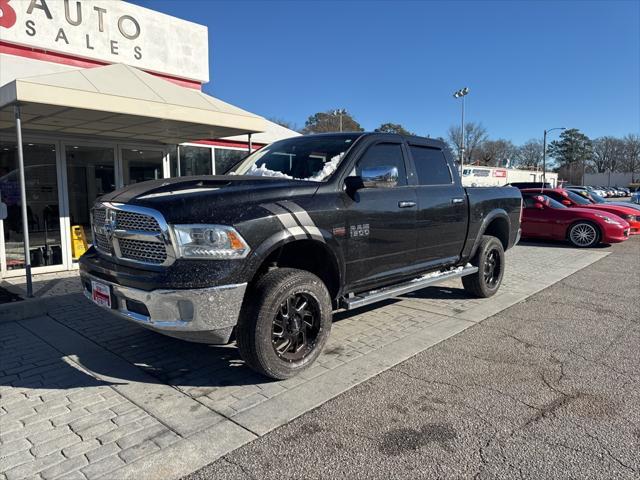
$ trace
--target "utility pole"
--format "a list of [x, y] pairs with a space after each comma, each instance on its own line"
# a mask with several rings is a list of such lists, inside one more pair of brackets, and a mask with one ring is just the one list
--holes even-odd
[[555, 127], [557, 128], [547, 129], [549, 130], [544, 130], [543, 141], [543, 166], [542, 183], [545, 184], [546, 182], [546, 146], [547, 134], [552, 131], [555, 130], [565, 130], [565, 127]]
[[463, 174], [464, 156], [465, 147], [464, 143], [465, 129], [465, 119], [464, 121], [465, 113], [465, 97], [470, 91], [469, 87], [465, 87], [453, 93], [453, 98], [462, 98], [461, 115], [461, 129], [460, 152], [460, 173], [461, 179]]
[[339, 131], [342, 132], [343, 132], [343, 115], [344, 115], [348, 112], [344, 109], [337, 109], [332, 112], [335, 115], [339, 116]]

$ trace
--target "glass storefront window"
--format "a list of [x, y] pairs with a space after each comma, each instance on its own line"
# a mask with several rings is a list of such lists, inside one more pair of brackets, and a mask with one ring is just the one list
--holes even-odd
[[180, 176], [203, 175], [212, 175], [212, 155], [211, 148], [207, 147], [201, 147], [180, 145], [179, 149], [180, 153]]
[[[61, 239], [55, 145], [44, 144], [24, 143], [25, 174], [31, 263], [33, 268], [50, 265], [58, 265], [63, 263]], [[17, 149], [15, 143], [3, 142], [0, 145], [0, 200], [7, 205], [8, 217], [3, 221], [6, 262], [7, 270], [24, 269], [23, 235]]]
[[145, 181], [164, 178], [163, 173], [163, 167], [164, 155], [163, 151], [159, 150], [136, 149], [124, 148], [122, 151], [124, 185], [128, 185]]
[[[87, 241], [93, 244], [93, 238], [90, 226], [90, 209], [97, 198], [116, 189], [114, 154], [114, 148], [91, 146], [66, 146], [65, 152], [68, 176], [68, 184], [70, 215], [70, 227], [81, 226]], [[73, 252], [73, 261], [77, 260], [78, 255]]]
[[222, 175], [226, 173], [234, 166], [246, 157], [248, 154], [247, 150], [242, 150], [222, 148], [215, 147], [215, 171], [216, 175]]

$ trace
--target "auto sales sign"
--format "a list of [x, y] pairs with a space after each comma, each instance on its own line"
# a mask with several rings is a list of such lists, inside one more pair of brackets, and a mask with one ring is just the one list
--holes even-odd
[[209, 80], [208, 54], [208, 31], [206, 27], [118, 0], [0, 0], [0, 42], [24, 46], [107, 63], [123, 63], [147, 70], [204, 83]]

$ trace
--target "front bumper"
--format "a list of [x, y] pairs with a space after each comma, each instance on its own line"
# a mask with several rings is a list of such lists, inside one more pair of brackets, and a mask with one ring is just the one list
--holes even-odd
[[92, 299], [91, 286], [92, 280], [108, 286], [111, 293], [112, 312], [117, 315], [139, 325], [167, 335], [185, 340], [202, 343], [221, 344], [228, 343], [234, 328], [237, 323], [247, 285], [246, 283], [195, 289], [154, 290], [147, 291], [120, 285], [94, 276], [85, 272], [80, 273], [84, 294], [88, 299]]
[[630, 228], [618, 229], [613, 231], [609, 231], [604, 233], [602, 241], [605, 243], [620, 243], [625, 241], [629, 238], [630, 234]]

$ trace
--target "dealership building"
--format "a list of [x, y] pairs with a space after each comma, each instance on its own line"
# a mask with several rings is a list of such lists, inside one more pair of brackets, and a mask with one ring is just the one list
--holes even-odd
[[0, 5], [0, 213], [0, 278], [26, 274], [25, 239], [33, 274], [77, 269], [77, 258], [83, 251], [82, 236], [91, 244], [90, 209], [96, 198], [112, 190], [141, 181], [179, 176], [223, 173], [252, 150], [297, 133], [202, 92], [202, 86], [209, 81], [208, 28], [119, 0], [5, 0]]

